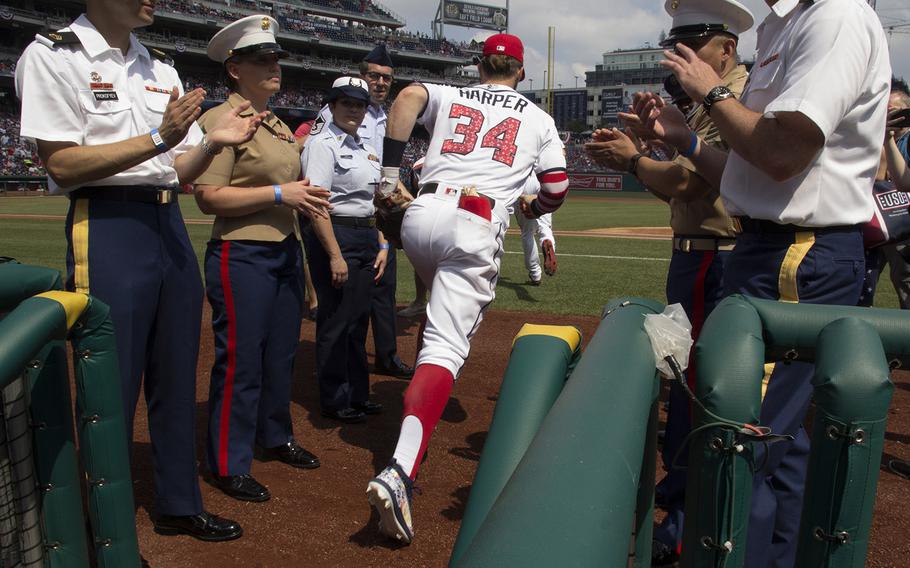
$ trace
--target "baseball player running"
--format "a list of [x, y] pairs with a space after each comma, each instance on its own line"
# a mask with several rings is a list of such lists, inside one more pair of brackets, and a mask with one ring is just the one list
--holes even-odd
[[563, 147], [552, 118], [514, 89], [524, 77], [522, 41], [514, 35], [496, 34], [486, 40], [478, 67], [482, 84], [463, 88], [416, 83], [402, 90], [391, 109], [384, 146], [382, 180], [379, 189], [380, 195], [391, 195], [396, 189], [404, 149], [415, 122], [421, 123], [431, 135], [418, 194], [404, 216], [401, 234], [404, 250], [430, 291], [425, 332], [413, 379], [404, 396], [404, 416], [392, 463], [368, 483], [368, 500], [379, 511], [381, 533], [409, 544], [414, 536], [411, 513], [411, 488], [430, 437], [447, 403], [453, 384], [468, 355], [471, 337], [475, 334], [485, 308], [492, 302], [503, 250], [503, 237], [509, 222], [508, 206], [520, 198], [525, 180], [533, 173], [541, 183], [539, 195], [523, 197], [519, 208], [527, 215], [539, 217], [558, 208], [566, 197], [568, 182]]
[[[537, 286], [541, 284], [543, 271], [549, 276], [556, 274], [557, 264], [555, 246], [555, 239], [552, 228], [552, 214], [548, 213], [536, 219], [527, 217], [518, 210], [516, 210], [516, 219], [521, 231], [521, 238], [525, 264], [531, 285]], [[523, 195], [536, 195], [540, 189], [540, 183], [533, 174], [527, 179], [523, 188]], [[543, 251], [544, 261], [542, 270], [538, 250]], [[521, 198], [510, 210], [519, 209]], [[540, 243], [539, 250], [536, 242]]]

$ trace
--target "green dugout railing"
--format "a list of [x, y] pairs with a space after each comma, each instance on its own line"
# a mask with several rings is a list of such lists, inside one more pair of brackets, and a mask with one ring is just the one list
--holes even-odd
[[[656, 405], [659, 385], [649, 339], [643, 329], [644, 313], [660, 313], [664, 306], [645, 300], [613, 301], [586, 350], [491, 508], [471, 539], [458, 535], [458, 555], [449, 565], [458, 567], [549, 566], [626, 566], [632, 532], [640, 530], [637, 545], [643, 547], [640, 556], [650, 558], [654, 458], [643, 461], [644, 454], [656, 455]], [[497, 455], [485, 447], [478, 473]], [[479, 478], [479, 474], [467, 508], [472, 509]], [[497, 405], [497, 419], [507, 393], [503, 392]], [[499, 434], [491, 427], [490, 438]], [[646, 543], [648, 555], [642, 554]]]
[[[889, 310], [784, 303], [733, 296], [721, 303], [706, 322], [696, 347], [699, 374], [690, 451], [688, 484], [682, 567], [735, 567], [743, 565], [754, 463], [753, 447], [770, 441], [743, 425], [759, 426], [764, 363], [778, 361], [814, 361], [815, 416], [807, 486], [800, 532], [797, 567], [858, 568], [864, 566], [892, 385], [889, 371], [910, 363], [910, 314]], [[535, 407], [521, 401], [529, 396], [520, 378], [530, 374], [523, 359], [544, 356], [569, 360], [569, 348], [555, 349], [556, 341], [525, 352], [516, 340], [488, 438], [449, 567], [511, 567], [564, 566], [597, 567], [650, 566], [658, 395], [654, 355], [642, 324], [647, 313], [661, 313], [663, 306], [643, 299], [611, 301], [599, 328], [561, 390], [559, 386], [568, 367], [555, 366], [545, 373]]]
[[[816, 363], [813, 381], [816, 408], [808, 480], [800, 531], [797, 566], [860, 567], [864, 565], [884, 437], [885, 422], [893, 388], [889, 378], [890, 370], [910, 363], [910, 314], [896, 310], [784, 303], [735, 295], [724, 300], [707, 319], [695, 349], [699, 371], [696, 394], [706, 410], [731, 421], [759, 425], [763, 369], [766, 362], [806, 361]], [[708, 425], [716, 421], [701, 410], [695, 410], [695, 425], [701, 429], [690, 441], [689, 469], [699, 474], [688, 476], [682, 567], [743, 566], [754, 468], [753, 445], [762, 442], [725, 427]]]
[[46, 565], [52, 568], [75, 568], [89, 565], [80, 478], [73, 434], [64, 339], [69, 338], [73, 343], [76, 380], [76, 419], [81, 459], [85, 473], [88, 511], [93, 535], [94, 555], [100, 567], [139, 567], [140, 561], [135, 526], [132, 489], [113, 328], [107, 305], [86, 295], [58, 291], [60, 280], [57, 271], [11, 263], [0, 264], [0, 311], [9, 311], [0, 322], [0, 388], [24, 374], [31, 391], [30, 411], [34, 430], [36, 472], [42, 495], [41, 512], [44, 530]]

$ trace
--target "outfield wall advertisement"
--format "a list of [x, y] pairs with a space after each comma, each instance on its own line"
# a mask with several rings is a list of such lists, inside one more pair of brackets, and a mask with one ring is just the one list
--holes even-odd
[[499, 7], [456, 1], [445, 1], [443, 11], [443, 24], [499, 31], [508, 29], [508, 10]]
[[629, 174], [585, 174], [569, 173], [569, 186], [570, 190], [604, 191], [611, 192], [641, 192], [646, 190], [635, 177]]

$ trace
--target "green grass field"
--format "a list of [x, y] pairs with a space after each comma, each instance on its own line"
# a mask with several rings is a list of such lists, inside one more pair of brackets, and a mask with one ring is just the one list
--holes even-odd
[[[633, 295], [665, 301], [665, 281], [671, 251], [669, 241], [566, 236], [557, 238], [559, 272], [553, 277], [545, 277], [541, 287], [530, 286], [523, 264], [520, 238], [508, 234], [494, 309], [566, 314], [599, 315], [601, 308], [610, 298]], [[646, 194], [624, 194], [620, 200], [613, 196], [595, 196], [578, 192], [555, 214], [554, 227], [555, 231], [634, 226], [668, 226], [669, 212], [665, 204]], [[17, 258], [20, 262], [64, 269], [65, 242], [62, 219], [17, 219], [1, 218], [0, 223], [0, 255]], [[65, 215], [68, 201], [60, 197], [0, 197], [0, 215]], [[414, 295], [413, 272], [404, 254], [399, 253], [398, 300], [406, 304]], [[190, 224], [188, 231], [201, 262], [210, 226]], [[897, 308], [897, 298], [888, 280], [883, 278], [875, 302], [878, 307]], [[180, 203], [185, 219], [205, 219], [192, 198], [183, 196]]]

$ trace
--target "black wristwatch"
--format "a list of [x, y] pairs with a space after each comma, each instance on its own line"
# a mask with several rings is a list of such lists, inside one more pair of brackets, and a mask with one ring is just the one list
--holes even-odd
[[720, 101], [730, 98], [735, 98], [735, 94], [726, 86], [717, 86], [710, 90], [705, 96], [703, 102], [703, 106], [707, 114], [709, 114], [713, 105]]
[[640, 153], [637, 153], [631, 157], [629, 165], [627, 172], [637, 177], [637, 169], [639, 160], [644, 156]]

